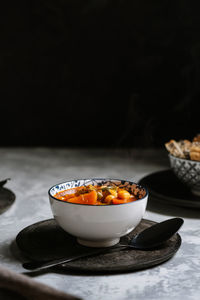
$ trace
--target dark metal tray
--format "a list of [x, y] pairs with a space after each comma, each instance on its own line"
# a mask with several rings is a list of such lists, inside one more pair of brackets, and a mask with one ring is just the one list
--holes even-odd
[[[179, 234], [176, 234], [158, 249], [145, 251], [128, 249], [94, 256], [80, 259], [60, 265], [57, 269], [69, 271], [75, 271], [87, 273], [91, 272], [96, 273], [106, 273], [125, 272], [148, 268], [164, 262], [172, 257], [180, 247], [181, 243], [181, 239]], [[88, 251], [88, 248], [83, 246], [78, 245], [75, 238], [68, 234], [59, 227], [53, 219], [49, 219], [29, 226], [22, 230], [16, 237], [16, 243], [22, 254], [30, 260], [46, 261], [63, 257], [67, 257], [84, 251]], [[134, 235], [155, 223], [155, 222], [143, 219], [137, 227], [130, 233], [120, 240], [127, 243]]]

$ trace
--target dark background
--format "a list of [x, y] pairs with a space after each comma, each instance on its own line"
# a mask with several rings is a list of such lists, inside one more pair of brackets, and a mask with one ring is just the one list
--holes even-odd
[[162, 147], [163, 143], [171, 139], [191, 138], [200, 131], [199, 121], [200, 75], [200, 15], [199, 0], [183, 1], [113, 0], [71, 0], [11, 1], [7, 0], [1, 10], [2, 17], [0, 65], [1, 114], [0, 119], [1, 133], [0, 146], [54, 146], [135, 147]]

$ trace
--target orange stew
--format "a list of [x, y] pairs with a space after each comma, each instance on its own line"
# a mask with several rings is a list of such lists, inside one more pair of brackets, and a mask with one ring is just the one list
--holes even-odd
[[84, 204], [97, 205], [106, 205], [121, 204], [131, 202], [141, 198], [141, 197], [138, 193], [137, 189], [133, 192], [124, 188], [120, 188], [114, 185], [110, 186], [99, 186], [87, 185], [89, 186], [84, 186], [71, 189], [69, 189], [59, 192], [58, 193], [54, 195], [54, 197], [60, 200], [72, 203]]

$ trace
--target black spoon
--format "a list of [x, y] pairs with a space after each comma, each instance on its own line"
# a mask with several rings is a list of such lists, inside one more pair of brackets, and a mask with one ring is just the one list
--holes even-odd
[[24, 263], [23, 266], [25, 269], [34, 270], [39, 270], [44, 269], [62, 264], [84, 257], [88, 257], [96, 254], [107, 253], [115, 251], [119, 251], [119, 248], [130, 248], [144, 250], [149, 250], [154, 249], [162, 244], [172, 237], [180, 228], [184, 222], [182, 218], [174, 218], [166, 220], [160, 223], [156, 223], [156, 224], [144, 230], [130, 240], [129, 244], [124, 244], [118, 243], [117, 245], [107, 248], [99, 248], [97, 249], [85, 247], [86, 251], [82, 253], [76, 254], [71, 257], [54, 260], [47, 262], [41, 262], [35, 261]]

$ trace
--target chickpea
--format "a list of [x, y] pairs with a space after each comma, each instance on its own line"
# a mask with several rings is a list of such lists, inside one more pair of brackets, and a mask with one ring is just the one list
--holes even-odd
[[128, 191], [124, 190], [119, 190], [118, 193], [118, 198], [123, 199], [129, 199], [131, 195], [130, 194]]
[[109, 190], [110, 194], [114, 196], [114, 198], [117, 198], [118, 195], [116, 190], [112, 189]]
[[113, 199], [116, 197], [113, 195], [108, 195], [107, 197], [106, 195], [105, 202], [109, 204], [112, 200]]

